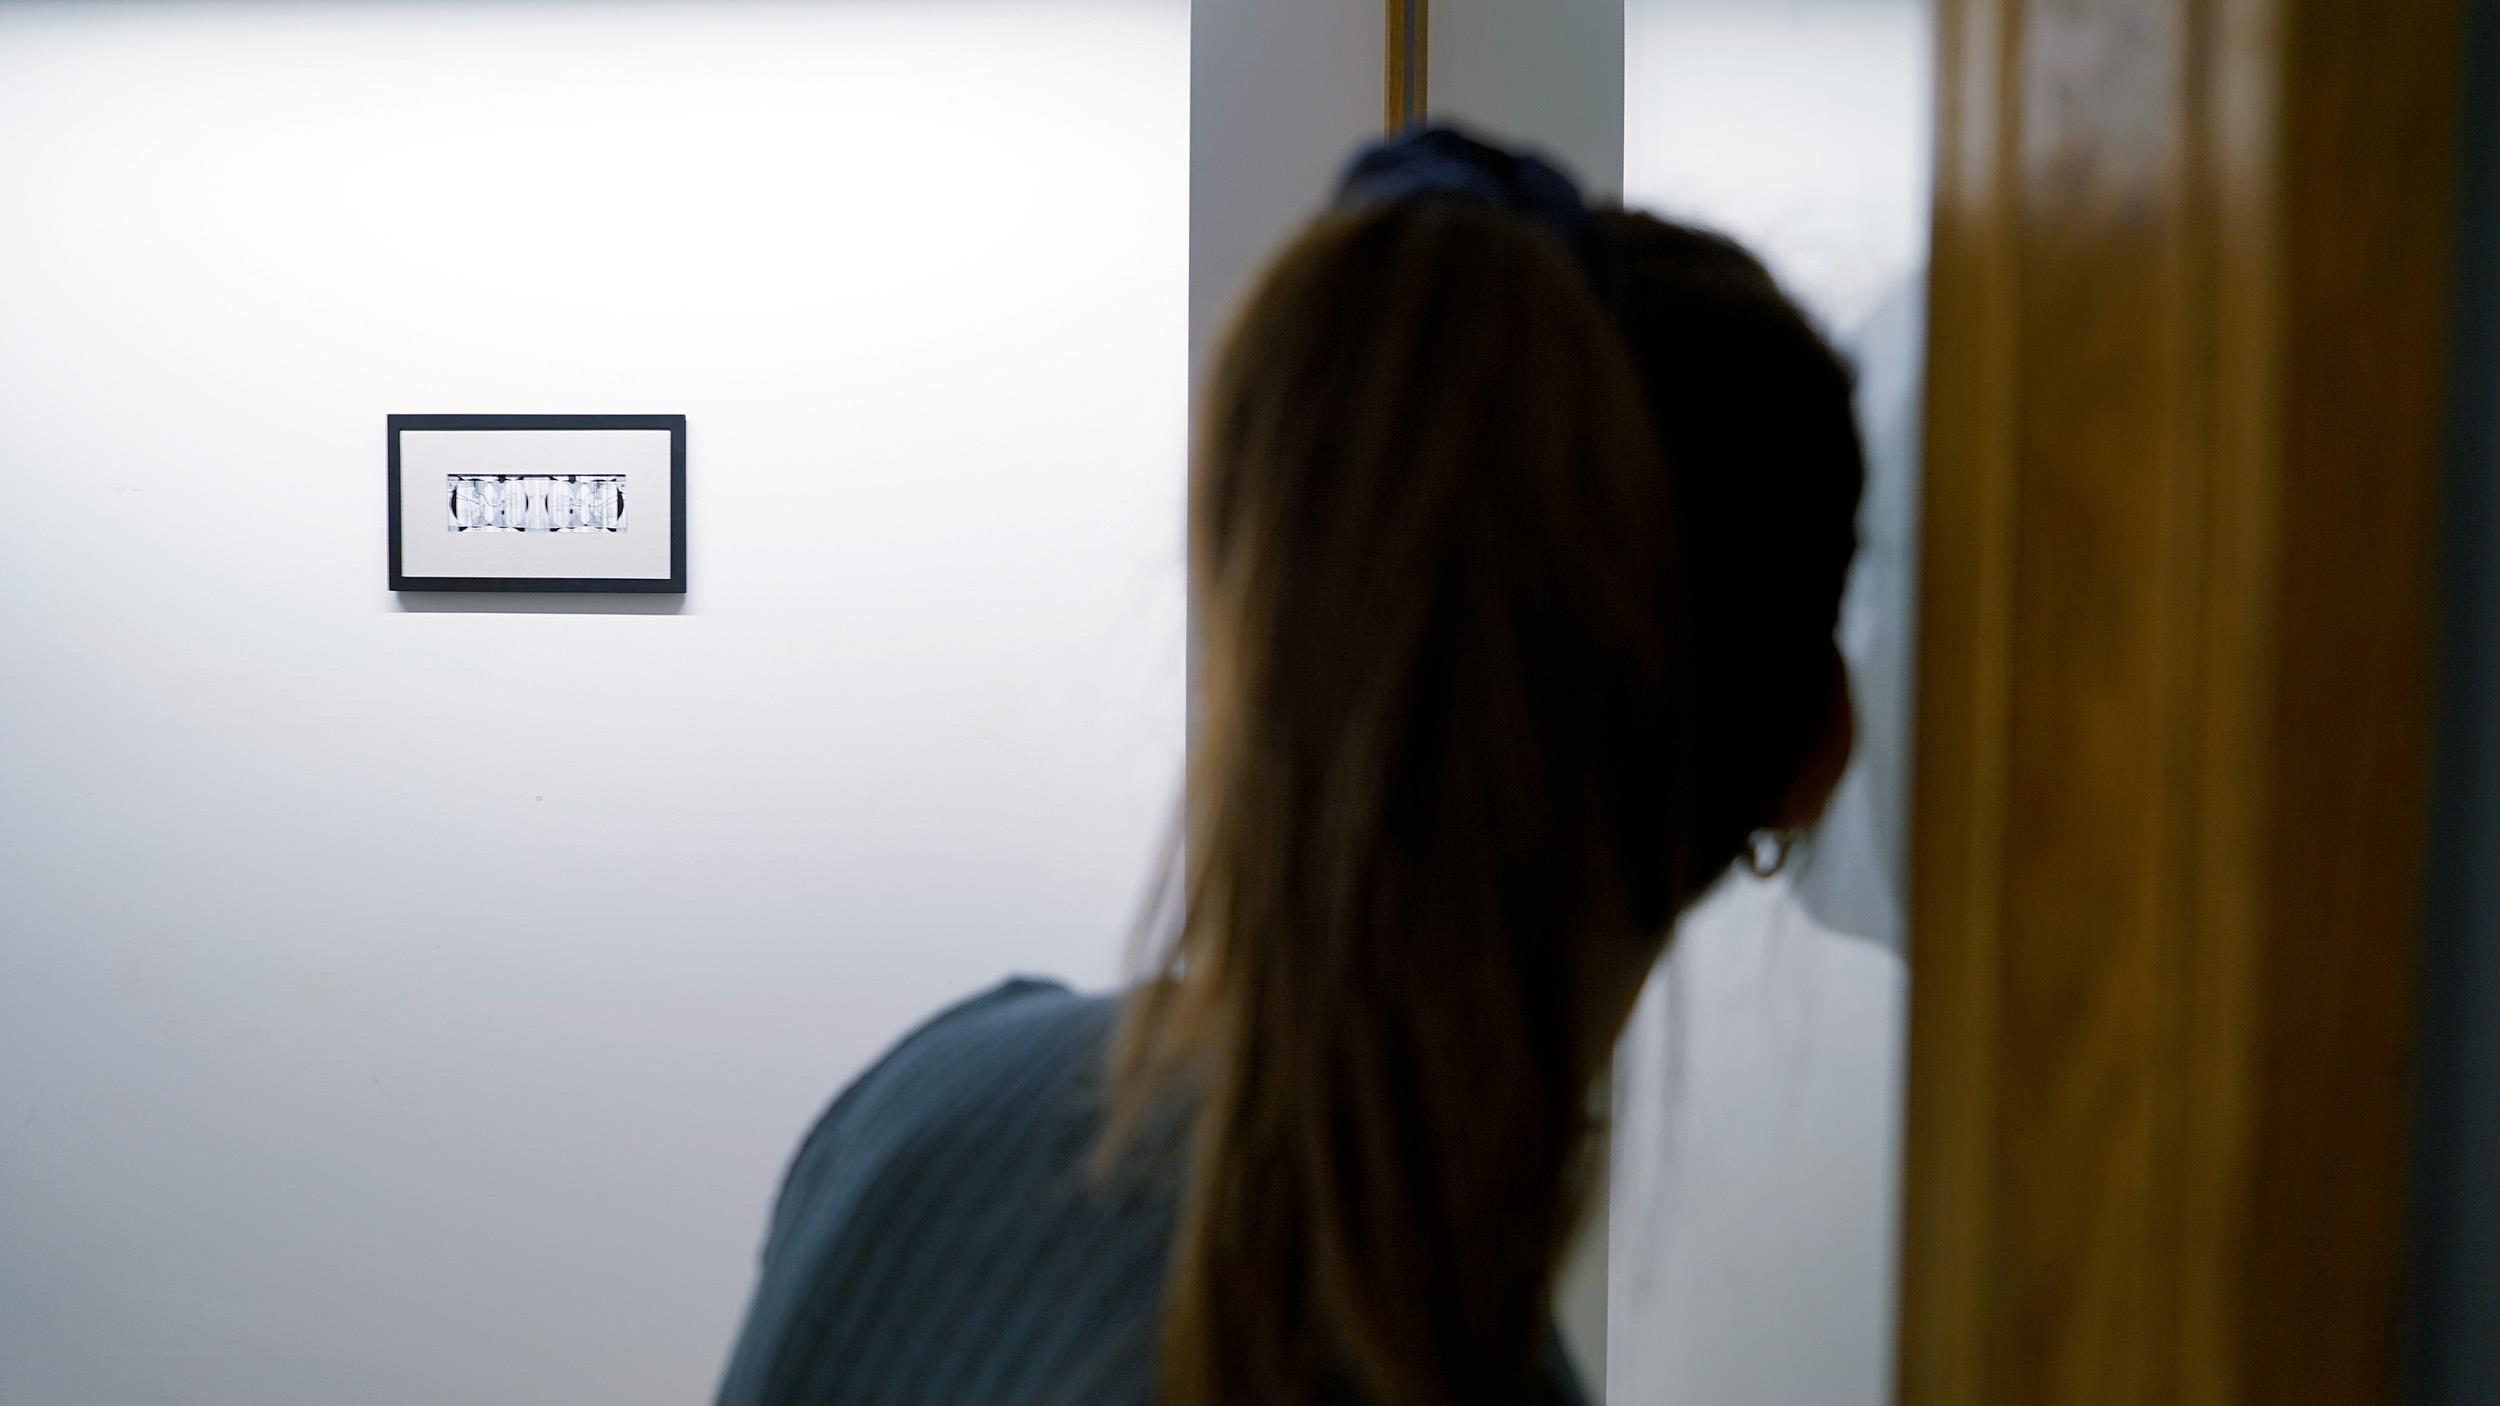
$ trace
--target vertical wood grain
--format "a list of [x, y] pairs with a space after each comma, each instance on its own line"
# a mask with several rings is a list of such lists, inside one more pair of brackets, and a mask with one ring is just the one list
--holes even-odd
[[1903, 1239], [1903, 1403], [2365, 1402], [2386, 1397], [2400, 1202], [2408, 961], [2420, 824], [2430, 502], [2439, 430], [2452, 17], [2442, 0], [1942, 0], [1913, 907], [1912, 1045]]
[[1427, 111], [1429, 54], [1429, 0], [1385, 0], [1384, 133], [1392, 135], [1422, 121]]
[[1945, 3], [1938, 13], [1938, 152], [1932, 249], [1914, 793], [1910, 1092], [1905, 1113], [1901, 1401], [1967, 1404], [1985, 1399], [1997, 1086], [1992, 1055], [1999, 1037], [1997, 922], [2005, 794], [2006, 718], [2013, 500], [2010, 381], [2018, 350], [2009, 250], [1997, 235], [2008, 219], [2008, 26], [2020, 17], [2008, 6]]

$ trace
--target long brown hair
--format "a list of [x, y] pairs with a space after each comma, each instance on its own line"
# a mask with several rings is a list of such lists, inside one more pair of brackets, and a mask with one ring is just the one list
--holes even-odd
[[[1554, 237], [1516, 214], [1465, 199], [1412, 199], [1322, 217], [1272, 265], [1229, 334], [1205, 400], [1191, 509], [1192, 576], [1205, 632], [1180, 919], [1155, 975], [1133, 995], [1116, 1057], [1115, 1138], [1176, 1099], [1192, 1100], [1189, 1171], [1164, 1312], [1161, 1369], [1166, 1406], [1279, 1406], [1350, 1396], [1383, 1406], [1521, 1402], [1532, 1384], [1553, 1276], [1587, 1181], [1587, 1092], [1614, 1032], [1588, 1029], [1590, 982], [1652, 956], [1666, 924], [1770, 817], [1828, 699], [1831, 628], [1859, 474], [1844, 372], [1752, 261], [1726, 243], [1634, 215], [1600, 220], [1623, 273], [1612, 311]], [[1740, 562], [1718, 542], [1722, 514], [1753, 504], [1782, 516], [1838, 520], [1841, 537]], [[1707, 620], [1765, 571], [1782, 578], [1752, 632]], [[1723, 333], [1718, 362], [1688, 367], [1685, 341]], [[1716, 475], [1762, 479], [1753, 490], [1696, 483]]]

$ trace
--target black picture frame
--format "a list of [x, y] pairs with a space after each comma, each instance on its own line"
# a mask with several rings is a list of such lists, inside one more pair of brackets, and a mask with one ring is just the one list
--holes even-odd
[[[687, 418], [681, 414], [640, 415], [490, 414], [388, 414], [387, 423], [388, 580], [391, 592], [615, 592], [682, 594], [687, 590], [686, 446]], [[669, 574], [665, 577], [594, 577], [588, 578], [407, 576], [402, 569], [401, 433], [406, 430], [666, 430], [669, 434]]]

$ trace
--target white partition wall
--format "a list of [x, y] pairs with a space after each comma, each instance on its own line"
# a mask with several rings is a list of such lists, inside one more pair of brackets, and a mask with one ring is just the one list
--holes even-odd
[[1622, 0], [1543, 0], [1531, 5], [1509, 0], [1434, 0], [1429, 5], [1428, 105], [1431, 118], [1456, 122], [1502, 142], [1526, 145], [1562, 162], [1593, 200], [1615, 199], [1622, 190], [1625, 128], [1623, 99], [1625, 8]]
[[[831, 1091], [922, 1015], [1016, 971], [1107, 984], [1177, 780], [1183, 689], [1181, 541], [1187, 282], [1189, 12], [1182, 0], [635, 4], [203, 3], [0, 7], [0, 1402], [290, 1406], [703, 1401], [715, 1382], [785, 1155]], [[683, 599], [395, 599], [384, 589], [384, 415], [391, 413], [683, 413], [689, 420], [690, 593]]]
[[1381, 132], [1385, 33], [1378, 5], [1344, 0], [1191, 0], [1189, 281], [1192, 360], [1202, 361], [1258, 271], [1300, 223], [1325, 206], [1345, 159], [1356, 144]]

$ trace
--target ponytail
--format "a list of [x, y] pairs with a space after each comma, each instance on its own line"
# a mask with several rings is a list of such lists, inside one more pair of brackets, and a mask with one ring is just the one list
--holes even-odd
[[1188, 793], [1186, 894], [1179, 934], [1133, 1002], [1116, 1072], [1131, 1103], [1182, 1090], [1197, 1103], [1162, 1342], [1166, 1406], [1302, 1403], [1346, 1389], [1377, 1406], [1520, 1402], [1539, 1358], [1552, 1276], [1587, 1182], [1585, 1093], [1606, 1050], [1581, 1028], [1586, 979], [1646, 942], [1638, 909], [1660, 907], [1682, 769], [1676, 518], [1635, 371], [1611, 321], [1557, 242], [1515, 217], [1470, 201], [1407, 201], [1323, 219], [1273, 269], [1236, 329], [1211, 387], [1192, 508], [1192, 564], [1206, 629], [1201, 717]]

